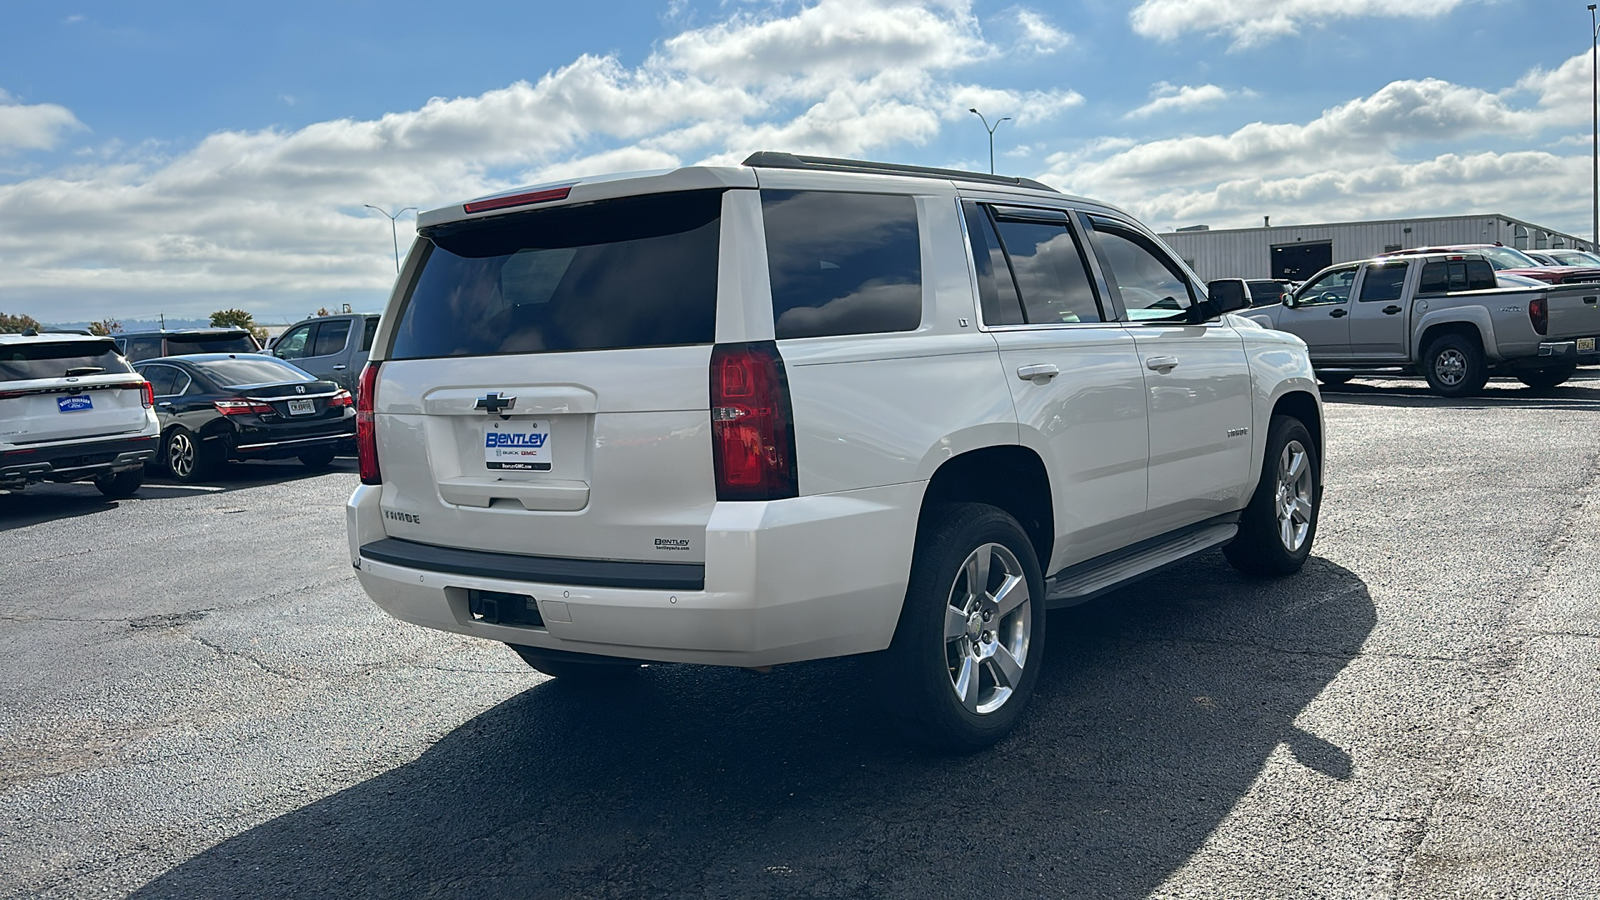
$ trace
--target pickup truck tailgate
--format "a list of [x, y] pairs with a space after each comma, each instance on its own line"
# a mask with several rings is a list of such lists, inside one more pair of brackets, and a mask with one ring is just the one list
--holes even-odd
[[1581, 283], [1552, 287], [1546, 292], [1548, 307], [1548, 324], [1544, 338], [1551, 341], [1561, 341], [1600, 336], [1600, 283]]

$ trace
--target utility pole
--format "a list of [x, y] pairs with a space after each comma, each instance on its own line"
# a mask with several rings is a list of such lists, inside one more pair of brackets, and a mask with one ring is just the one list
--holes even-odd
[[986, 118], [979, 111], [974, 108], [969, 108], [969, 112], [978, 115], [983, 123], [989, 135], [989, 152], [990, 174], [994, 174], [995, 169], [994, 160], [994, 132], [1002, 122], [1009, 120], [1009, 116], [998, 119], [991, 127]]
[[1593, 182], [1592, 186], [1593, 208], [1593, 235], [1596, 250], [1600, 250], [1600, 68], [1596, 67], [1600, 60], [1600, 27], [1596, 21], [1596, 12], [1597, 4], [1589, 4], [1587, 7], [1591, 14], [1591, 59], [1593, 127]]
[[417, 207], [409, 207], [401, 209], [395, 213], [391, 214], [379, 207], [364, 203], [365, 208], [376, 210], [390, 219], [392, 240], [394, 247], [394, 257], [397, 276], [400, 270], [400, 265], [398, 255], [398, 249], [396, 219], [407, 211], [415, 211]]

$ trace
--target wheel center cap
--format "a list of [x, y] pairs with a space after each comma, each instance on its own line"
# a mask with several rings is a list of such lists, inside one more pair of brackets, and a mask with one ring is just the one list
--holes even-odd
[[981, 634], [983, 621], [981, 611], [974, 610], [967, 618], [966, 627], [967, 634], [969, 638], [976, 641]]

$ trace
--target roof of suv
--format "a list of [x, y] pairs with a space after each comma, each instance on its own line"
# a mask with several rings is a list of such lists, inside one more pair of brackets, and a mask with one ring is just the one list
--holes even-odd
[[110, 336], [99, 336], [76, 332], [53, 332], [39, 332], [33, 335], [17, 333], [0, 333], [0, 344], [34, 343], [41, 342], [78, 342], [100, 340], [112, 341]]

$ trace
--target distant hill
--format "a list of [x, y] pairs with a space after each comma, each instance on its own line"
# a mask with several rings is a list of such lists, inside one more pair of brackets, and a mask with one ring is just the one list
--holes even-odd
[[[160, 329], [162, 325], [160, 320], [126, 320], [120, 320], [124, 332], [151, 331]], [[209, 327], [209, 318], [199, 319], [185, 319], [167, 318], [164, 325], [168, 329], [176, 329]], [[50, 328], [85, 329], [89, 326], [88, 320], [78, 322], [64, 322], [46, 323]]]

